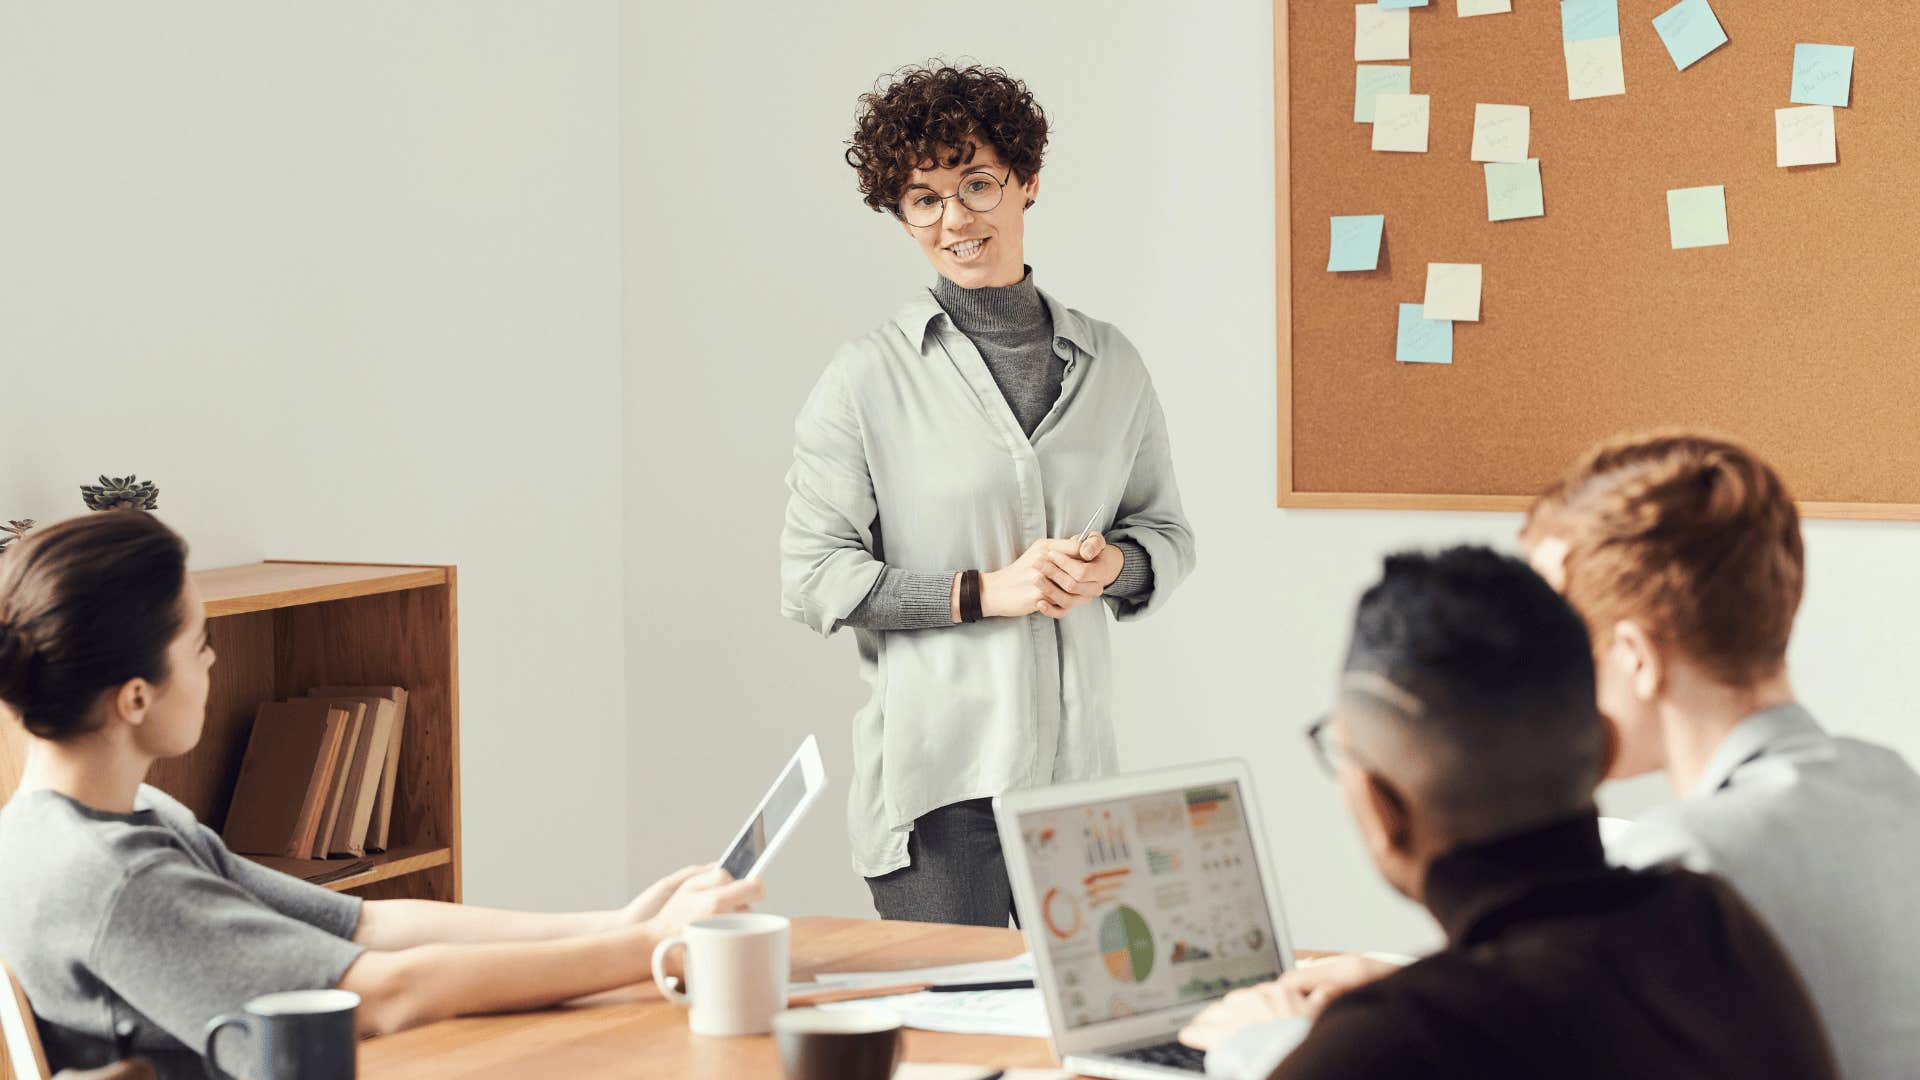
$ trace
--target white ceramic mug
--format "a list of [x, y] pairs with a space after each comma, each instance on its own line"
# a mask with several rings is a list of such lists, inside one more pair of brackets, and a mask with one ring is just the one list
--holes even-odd
[[[694, 1034], [723, 1036], [769, 1033], [773, 1015], [785, 1009], [789, 970], [789, 919], [771, 914], [735, 914], [690, 923], [685, 932], [658, 944], [650, 961], [654, 978], [665, 998], [690, 1007], [689, 1022]], [[685, 948], [685, 994], [669, 985], [663, 963], [675, 946]]]

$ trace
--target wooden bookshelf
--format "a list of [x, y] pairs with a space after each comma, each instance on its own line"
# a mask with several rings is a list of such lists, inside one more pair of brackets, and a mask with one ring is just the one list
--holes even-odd
[[[200, 743], [189, 755], [155, 764], [147, 781], [176, 797], [212, 828], [222, 830], [258, 704], [304, 695], [310, 687], [326, 685], [398, 685], [409, 691], [400, 766], [397, 774], [389, 851], [362, 859], [294, 860], [261, 857], [255, 861], [367, 898], [461, 899], [456, 571], [451, 566], [406, 566], [273, 561], [192, 573], [204, 600], [217, 661], [212, 671], [205, 729]], [[0, 801], [10, 796], [18, 780], [26, 735], [11, 719], [0, 727]]]

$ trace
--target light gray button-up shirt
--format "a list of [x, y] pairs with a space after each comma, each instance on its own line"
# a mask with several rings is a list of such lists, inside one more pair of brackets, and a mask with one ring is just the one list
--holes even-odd
[[1673, 863], [1726, 878], [1770, 926], [1800, 972], [1827, 1029], [1842, 1075], [1852, 1078], [1910, 1077], [1920, 1070], [1920, 935], [1916, 935], [1915, 907], [1920, 907], [1920, 776], [1896, 751], [1825, 732], [1804, 707], [1789, 705], [1756, 713], [1729, 733], [1688, 798], [1645, 815], [1608, 846], [1610, 860], [1633, 867]]
[[[977, 351], [928, 292], [911, 301], [888, 323], [840, 348], [798, 416], [781, 553], [783, 614], [830, 635], [869, 592], [885, 563], [927, 573], [1000, 569], [1041, 538], [1074, 536], [1103, 505], [1095, 530], [1140, 544], [1150, 558], [1154, 585], [1143, 596], [1105, 601], [1122, 622], [1159, 608], [1194, 566], [1194, 542], [1180, 503], [1163, 415], [1140, 355], [1117, 329], [1063, 306], [1043, 291], [1066, 368], [1058, 401], [1028, 439]], [[855, 630], [862, 674], [874, 693], [855, 719], [849, 817], [855, 870], [871, 878], [908, 865], [907, 838], [915, 818], [944, 805], [1018, 789], [1098, 776], [1115, 769], [1108, 632], [1103, 604], [1088, 604], [1057, 621], [1039, 614], [909, 631]]]

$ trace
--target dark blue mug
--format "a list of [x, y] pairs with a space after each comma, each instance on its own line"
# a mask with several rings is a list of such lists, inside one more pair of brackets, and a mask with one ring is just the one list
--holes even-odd
[[240, 1012], [223, 1015], [209, 1022], [204, 1035], [204, 1054], [211, 1072], [224, 1080], [233, 1080], [216, 1062], [216, 1043], [221, 1032], [230, 1026], [244, 1030], [249, 1044], [246, 1075], [254, 1080], [351, 1080], [355, 1075], [357, 1055], [354, 1014], [362, 999], [355, 993], [338, 990], [308, 990], [267, 994], [248, 1001]]

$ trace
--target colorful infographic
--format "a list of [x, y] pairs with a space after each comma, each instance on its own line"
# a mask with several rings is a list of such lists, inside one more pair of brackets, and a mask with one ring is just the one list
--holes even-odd
[[1280, 971], [1278, 948], [1241, 795], [1231, 782], [1025, 815], [1020, 822], [1040, 897], [1052, 965], [1068, 1024], [1077, 1027], [1222, 995], [1230, 989], [1276, 978]]

